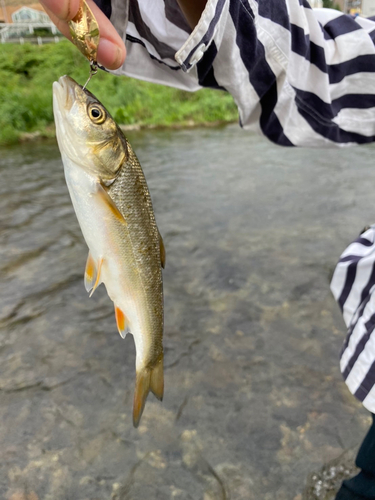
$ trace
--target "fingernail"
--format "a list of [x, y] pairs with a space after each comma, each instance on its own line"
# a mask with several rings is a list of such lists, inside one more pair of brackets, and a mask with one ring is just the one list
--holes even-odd
[[121, 48], [117, 46], [116, 57], [116, 65], [117, 63], [120, 68], [123, 64], [125, 60], [126, 54], [126, 50], [125, 46], [122, 50]]

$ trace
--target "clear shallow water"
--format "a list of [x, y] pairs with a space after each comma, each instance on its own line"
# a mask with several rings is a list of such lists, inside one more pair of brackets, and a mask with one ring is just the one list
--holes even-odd
[[117, 333], [112, 304], [101, 286], [89, 300], [82, 282], [87, 252], [65, 185], [59, 151], [53, 143], [27, 144], [0, 151], [0, 422], [0, 497], [10, 498], [21, 491], [41, 499], [186, 500], [191, 499], [300, 500], [308, 475], [326, 462], [359, 445], [370, 422], [366, 411], [349, 395], [338, 371], [338, 356], [345, 330], [339, 311], [329, 292], [329, 280], [339, 255], [365, 224], [375, 222], [373, 147], [321, 151], [278, 148], [233, 126], [226, 128], [128, 134], [147, 176], [160, 231], [166, 244], [167, 264], [164, 274], [165, 298], [165, 397], [162, 405], [150, 396], [138, 431], [131, 424], [135, 353], [131, 335], [124, 342]]

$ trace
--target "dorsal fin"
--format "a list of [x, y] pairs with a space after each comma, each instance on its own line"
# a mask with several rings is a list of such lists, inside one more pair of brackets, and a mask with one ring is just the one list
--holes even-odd
[[166, 253], [164, 243], [159, 231], [158, 230], [159, 237], [160, 253], [161, 265], [163, 269], [165, 268], [166, 258]]

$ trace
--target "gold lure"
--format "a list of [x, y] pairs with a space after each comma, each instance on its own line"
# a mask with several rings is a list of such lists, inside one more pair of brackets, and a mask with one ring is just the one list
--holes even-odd
[[97, 71], [97, 52], [100, 36], [98, 24], [94, 15], [90, 8], [87, 4], [85, 0], [81, 0], [80, 7], [76, 15], [69, 23], [70, 32], [73, 42], [84, 56], [90, 61], [90, 74], [88, 79], [83, 88], [85, 88], [93, 75], [95, 75]]

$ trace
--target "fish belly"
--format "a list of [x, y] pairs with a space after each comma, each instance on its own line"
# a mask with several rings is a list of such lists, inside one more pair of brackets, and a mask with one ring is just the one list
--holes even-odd
[[68, 158], [64, 158], [64, 168], [66, 180], [74, 209], [82, 232], [91, 254], [95, 262], [103, 261], [100, 273], [100, 282], [105, 284], [108, 295], [117, 307], [124, 313], [129, 331], [133, 334], [136, 346], [136, 366], [139, 370], [147, 363], [150, 357], [150, 351], [154, 350], [152, 339], [154, 334], [153, 328], [158, 328], [153, 313], [154, 306], [150, 306], [145, 287], [141, 279], [130, 236], [121, 223], [117, 220], [106, 206], [97, 199], [98, 181]]

